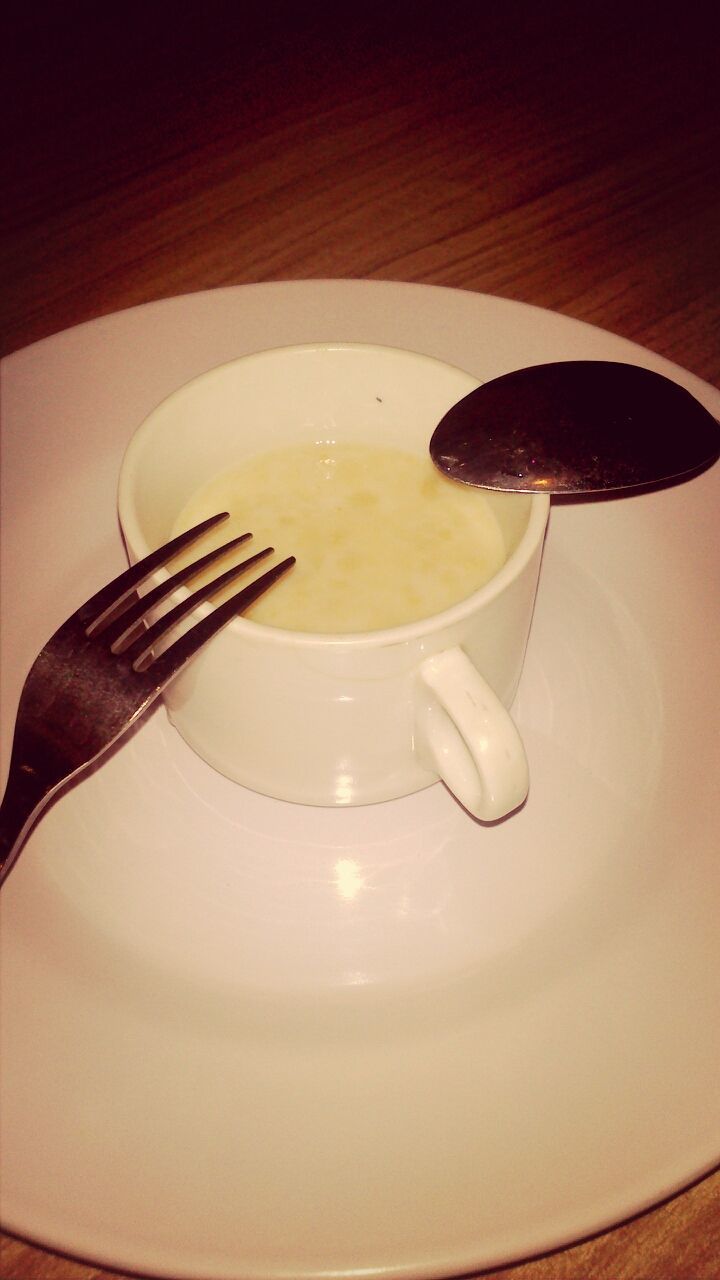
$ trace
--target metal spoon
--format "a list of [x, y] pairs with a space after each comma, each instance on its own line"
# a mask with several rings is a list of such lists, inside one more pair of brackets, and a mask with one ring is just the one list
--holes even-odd
[[688, 391], [661, 375], [633, 365], [598, 361], [571, 361], [537, 365], [509, 373], [482, 385], [454, 405], [438, 424], [429, 446], [434, 465], [451, 477], [477, 487], [518, 492], [593, 493], [636, 488], [683, 477], [706, 466], [720, 455], [720, 425]]

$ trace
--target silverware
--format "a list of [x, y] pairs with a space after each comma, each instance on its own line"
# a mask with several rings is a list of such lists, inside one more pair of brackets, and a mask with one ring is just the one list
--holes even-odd
[[289, 557], [257, 578], [165, 647], [175, 626], [202, 601], [273, 552], [273, 547], [261, 550], [199, 589], [148, 626], [143, 622], [146, 613], [206, 566], [252, 536], [246, 533], [201, 557], [138, 599], [135, 590], [155, 571], [202, 534], [228, 516], [224, 513], [212, 517], [177, 537], [117, 577], [73, 613], [41, 650], [24, 683], [19, 704], [6, 791], [0, 809], [0, 885], [9, 873], [33, 824], [59, 789], [93, 765], [144, 714], [166, 686], [222, 627], [259, 597], [290, 568], [296, 558]]
[[519, 369], [484, 384], [456, 403], [438, 424], [430, 443], [430, 454], [437, 467], [452, 478], [477, 487], [518, 492], [593, 493], [631, 489], [683, 478], [714, 461], [720, 452], [720, 425], [688, 391], [661, 375], [634, 365], [600, 361], [565, 361]]

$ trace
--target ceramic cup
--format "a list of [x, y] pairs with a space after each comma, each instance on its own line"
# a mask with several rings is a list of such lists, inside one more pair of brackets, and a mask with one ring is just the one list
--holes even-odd
[[[532, 616], [549, 505], [547, 496], [488, 494], [507, 543], [508, 559], [483, 588], [438, 615], [391, 629], [348, 635], [309, 634], [271, 627], [240, 617], [232, 621], [167, 689], [165, 699], [170, 719], [187, 743], [214, 768], [251, 789], [284, 800], [326, 806], [374, 803], [408, 795], [442, 779], [469, 813], [484, 821], [497, 820], [521, 805], [528, 791], [528, 768], [522, 743], [508, 710], [518, 685]], [[182, 508], [199, 486], [252, 453], [318, 440], [363, 442], [426, 455], [432, 430], [449, 407], [479, 384], [469, 373], [418, 353], [369, 345], [328, 343], [262, 351], [216, 368], [180, 388], [154, 410], [133, 436], [122, 463], [118, 512], [132, 563], [167, 540]]]

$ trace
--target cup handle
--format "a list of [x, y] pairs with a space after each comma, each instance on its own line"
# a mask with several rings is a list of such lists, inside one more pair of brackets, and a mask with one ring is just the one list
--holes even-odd
[[529, 784], [528, 765], [522, 741], [510, 714], [461, 648], [453, 647], [424, 660], [419, 669], [420, 682], [434, 695], [434, 699], [422, 701], [418, 709], [418, 731], [439, 775], [461, 803], [472, 815], [484, 821], [494, 821], [513, 811], [526, 799]]

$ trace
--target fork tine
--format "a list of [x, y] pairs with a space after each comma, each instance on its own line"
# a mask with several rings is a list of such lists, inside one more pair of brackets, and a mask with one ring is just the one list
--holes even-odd
[[117, 618], [107, 612], [102, 620], [88, 628], [88, 635], [92, 637], [102, 636], [104, 641], [114, 652], [118, 652], [121, 643], [139, 620], [152, 608], [188, 580], [226, 553], [252, 537], [252, 533], [245, 533], [212, 550], [200, 558], [194, 561], [132, 603]]
[[154, 679], [157, 690], [162, 690], [211, 638], [239, 613], [248, 607], [283, 575], [295, 562], [295, 557], [291, 556], [270, 569], [212, 612], [185, 633], [148, 666], [145, 673]]
[[76, 612], [75, 616], [82, 625], [95, 629], [100, 625], [106, 614], [118, 605], [128, 594], [168, 560], [205, 532], [227, 518], [230, 513], [222, 512], [209, 518], [173, 539], [122, 573], [85, 602]]
[[113, 652], [121, 653], [136, 670], [146, 655], [179, 621], [210, 596], [273, 552], [274, 548], [267, 547], [237, 565], [231, 567], [209, 583], [202, 586], [189, 596], [162, 615], [157, 621], [144, 630], [141, 636], [129, 642], [124, 649], [119, 641], [113, 646]]

